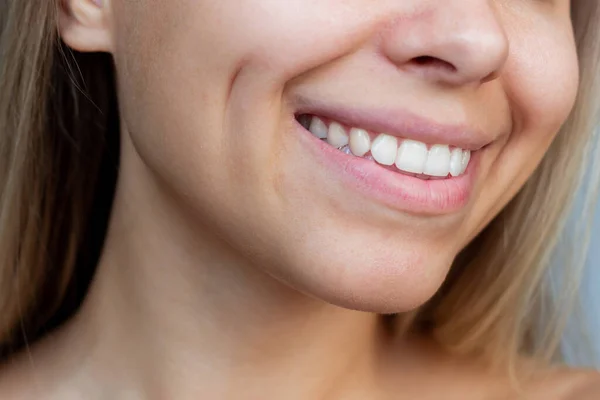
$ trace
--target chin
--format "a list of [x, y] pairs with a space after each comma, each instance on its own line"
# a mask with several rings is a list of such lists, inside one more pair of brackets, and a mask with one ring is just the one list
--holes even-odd
[[273, 276], [306, 295], [340, 307], [361, 311], [385, 314], [408, 312], [421, 306], [434, 296], [446, 277], [455, 256], [454, 252], [441, 250], [439, 245], [427, 243], [417, 244], [413, 242], [399, 243], [391, 247], [386, 243], [375, 243], [362, 240], [367, 245], [359, 246], [353, 245], [351, 234], [339, 238], [348, 245], [338, 244], [335, 251], [330, 250], [334, 242], [319, 241], [315, 243], [306, 242], [307, 247], [296, 246], [293, 259], [285, 263], [286, 271], [273, 270], [268, 272]]

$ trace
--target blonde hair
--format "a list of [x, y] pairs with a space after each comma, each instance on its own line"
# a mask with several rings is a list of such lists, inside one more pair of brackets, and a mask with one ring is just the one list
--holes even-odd
[[[57, 5], [54, 1], [0, 0], [0, 210], [0, 351], [7, 356], [59, 324], [73, 313], [84, 295], [99, 255], [109, 215], [116, 178], [119, 130], [113, 66], [109, 54], [76, 54], [61, 44], [57, 28]], [[547, 290], [547, 278], [552, 256], [573, 235], [563, 235], [570, 205], [583, 177], [592, 151], [593, 133], [599, 107], [600, 88], [595, 78], [600, 66], [600, 32], [592, 23], [600, 21], [600, 4], [593, 0], [581, 0], [573, 3], [573, 19], [580, 60], [581, 85], [576, 106], [539, 167], [518, 195], [458, 257], [445, 284], [436, 296], [422, 308], [401, 318], [406, 327], [427, 327], [442, 345], [457, 352], [482, 355], [501, 363], [509, 363], [524, 354], [548, 359], [555, 354], [564, 323], [565, 312]], [[577, 272], [586, 246], [582, 244], [561, 266]], [[568, 282], [569, 294], [577, 289], [575, 272]], [[588, 221], [589, 201], [581, 215]], [[589, 199], [595, 190], [590, 186]], [[598, 181], [596, 175], [587, 178]]]

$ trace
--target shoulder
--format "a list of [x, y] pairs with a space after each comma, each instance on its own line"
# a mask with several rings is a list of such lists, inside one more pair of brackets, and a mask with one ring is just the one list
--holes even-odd
[[600, 371], [578, 369], [560, 368], [545, 372], [540, 374], [538, 379], [536, 379], [531, 391], [532, 398], [543, 400], [600, 400]]
[[596, 400], [600, 399], [600, 371], [571, 371], [565, 379], [569, 382], [567, 392], [564, 397], [564, 400]]
[[85, 361], [73, 359], [73, 352], [69, 353], [58, 351], [58, 341], [54, 336], [50, 336], [0, 362], [0, 400], [8, 399], [13, 400], [70, 400], [86, 398], [90, 400], [96, 397], [88, 395], [82, 396], [83, 382], [81, 377], [86, 371]]
[[[409, 379], [394, 379], [396, 386], [392, 385], [394, 393], [405, 392], [412, 386], [418, 386], [419, 395], [412, 398], [433, 398], [480, 399], [567, 400], [600, 400], [600, 371], [570, 368], [565, 366], [551, 366], [529, 359], [520, 359], [513, 370], [493, 370], [480, 360], [454, 356], [430, 346], [415, 346], [413, 341], [411, 348], [413, 352], [413, 357], [400, 357], [394, 368], [393, 377], [402, 376]], [[431, 385], [432, 377], [435, 377], [436, 385]], [[409, 363], [402, 363], [402, 359], [409, 359]], [[415, 355], [415, 348], [420, 349]], [[424, 370], [428, 373], [418, 374]]]
[[73, 400], [82, 398], [73, 388], [68, 385], [68, 379], [57, 373], [53, 366], [45, 363], [38, 363], [36, 359], [31, 359], [25, 354], [17, 357], [5, 363], [0, 368], [0, 399], [21, 400]]
[[27, 372], [22, 357], [18, 357], [18, 359], [13, 358], [4, 362], [0, 367], [0, 399], [27, 400], [35, 398], [32, 387], [35, 385], [35, 381]]

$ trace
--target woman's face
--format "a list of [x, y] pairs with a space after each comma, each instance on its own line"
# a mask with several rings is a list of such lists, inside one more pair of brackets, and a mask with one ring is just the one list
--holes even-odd
[[190, 214], [198, 227], [220, 236], [259, 268], [297, 289], [340, 306], [379, 312], [400, 312], [417, 306], [432, 296], [445, 277], [455, 256], [513, 197], [535, 169], [573, 105], [577, 89], [578, 71], [568, 0], [171, 0], [115, 0], [111, 2], [113, 52], [116, 61], [124, 132], [136, 149], [123, 157], [139, 157], [153, 176]]

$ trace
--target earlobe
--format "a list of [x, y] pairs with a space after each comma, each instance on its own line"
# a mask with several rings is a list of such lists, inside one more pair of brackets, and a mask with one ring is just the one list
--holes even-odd
[[112, 52], [112, 44], [111, 29], [108, 8], [109, 0], [61, 0], [60, 4], [59, 27], [60, 35], [62, 39], [67, 45], [75, 50], [83, 52]]

